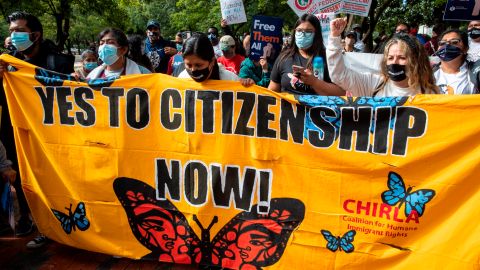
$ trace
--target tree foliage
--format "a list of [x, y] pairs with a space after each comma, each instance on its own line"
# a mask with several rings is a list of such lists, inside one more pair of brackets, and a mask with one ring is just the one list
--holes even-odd
[[[65, 0], [0, 0], [0, 11], [5, 21], [8, 14], [15, 10], [25, 10], [40, 17], [45, 29], [45, 36], [56, 41], [58, 45], [69, 49], [73, 46], [82, 48], [96, 40], [96, 36], [103, 28], [113, 26], [124, 30], [127, 34], [132, 33], [144, 34], [148, 19], [156, 19], [161, 23], [162, 36], [172, 38], [177, 31], [185, 30], [205, 32], [211, 25], [220, 28], [221, 14], [219, 0]], [[373, 0], [369, 16], [365, 18], [354, 16], [353, 21], [361, 23], [366, 34], [367, 45], [372, 41], [375, 32], [383, 30], [390, 32], [398, 21], [414, 22], [420, 24], [432, 25], [441, 20], [443, 10], [447, 0], [406, 0], [407, 5], [403, 7], [403, 0]], [[239, 35], [245, 32], [249, 32], [253, 16], [257, 14], [280, 17], [284, 19], [284, 31], [289, 32], [298, 18], [288, 5], [286, 0], [243, 0], [247, 17], [247, 23], [232, 25], [231, 28], [235, 34]], [[4, 38], [8, 33], [8, 26], [1, 25], [0, 32]]]

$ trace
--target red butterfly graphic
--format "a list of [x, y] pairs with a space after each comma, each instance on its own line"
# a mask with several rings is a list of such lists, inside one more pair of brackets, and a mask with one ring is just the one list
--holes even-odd
[[182, 213], [168, 200], [157, 200], [154, 188], [140, 181], [134, 179], [121, 177], [115, 180], [113, 186], [115, 192], [126, 212], [133, 233], [138, 240], [152, 252], [144, 257], [166, 262], [186, 264], [198, 264], [202, 266], [213, 266], [234, 269], [258, 269], [275, 264], [282, 256], [289, 238], [294, 230], [303, 220], [305, 212], [305, 206], [300, 200], [289, 198], [276, 198], [271, 200], [268, 214], [258, 214], [256, 205], [252, 206], [252, 212], [240, 212], [224, 226], [210, 242], [210, 230], [218, 220], [216, 215], [206, 229], [194, 214], [193, 219], [202, 231], [201, 240], [195, 233]]

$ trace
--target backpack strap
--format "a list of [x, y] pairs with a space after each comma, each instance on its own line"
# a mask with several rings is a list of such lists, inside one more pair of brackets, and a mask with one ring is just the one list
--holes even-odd
[[47, 65], [48, 69], [54, 71], [56, 67], [55, 59], [55, 55], [51, 53], [50, 52], [47, 56]]
[[480, 60], [478, 60], [474, 62], [472, 61], [467, 61], [467, 67], [469, 79], [472, 84], [473, 82], [474, 88], [474, 93], [478, 93], [479, 92], [480, 78]]

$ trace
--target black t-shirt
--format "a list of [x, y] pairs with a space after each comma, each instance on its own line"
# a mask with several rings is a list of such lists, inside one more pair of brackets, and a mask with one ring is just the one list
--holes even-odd
[[[312, 87], [303, 83], [303, 82], [294, 76], [293, 77], [293, 72], [292, 65], [306, 67], [308, 63], [308, 59], [301, 56], [300, 54], [296, 53], [292, 57], [288, 57], [281, 59], [281, 56], [277, 58], [272, 70], [271, 75], [271, 81], [281, 84], [281, 90], [294, 94], [316, 94]], [[330, 82], [328, 74], [327, 65], [324, 58], [324, 77], [326, 82]]]
[[75, 59], [73, 55], [68, 55], [58, 52], [54, 44], [48, 40], [44, 40], [40, 45], [40, 49], [37, 55], [29, 59], [23, 59], [30, 63], [39, 67], [54, 71], [65, 74], [70, 74], [74, 72], [74, 63]]
[[148, 57], [156, 73], [162, 73], [167, 74], [168, 65], [171, 55], [166, 54], [164, 49], [167, 47], [176, 48], [176, 44], [172, 41], [166, 40], [161, 37], [159, 40], [152, 44], [147, 37], [145, 41], [145, 53]]

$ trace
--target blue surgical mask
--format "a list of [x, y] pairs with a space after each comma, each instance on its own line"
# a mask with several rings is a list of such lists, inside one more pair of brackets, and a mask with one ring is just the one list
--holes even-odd
[[435, 54], [443, 61], [448, 62], [453, 60], [459, 56], [463, 54], [462, 50], [459, 48], [455, 46], [448, 44], [446, 46], [439, 48]]
[[98, 63], [96, 62], [88, 62], [84, 63], [84, 68], [89, 71], [90, 71], [96, 68], [97, 66], [98, 68]]
[[307, 49], [311, 47], [312, 46], [315, 34], [313, 33], [303, 32], [305, 33], [296, 32], [295, 35], [295, 42], [297, 46], [301, 49]]
[[183, 47], [182, 44], [178, 44], [177, 42], [176, 47], [177, 51], [180, 52], [181, 51]]
[[117, 54], [117, 47], [113, 45], [109, 44], [105, 44], [100, 46], [98, 51], [99, 57], [105, 64], [110, 66], [111, 65], [115, 63], [119, 58], [119, 57]]
[[11, 34], [11, 38], [13, 46], [19, 51], [24, 51], [33, 45], [33, 43], [30, 39], [30, 34], [32, 33], [24, 32], [12, 32]]

